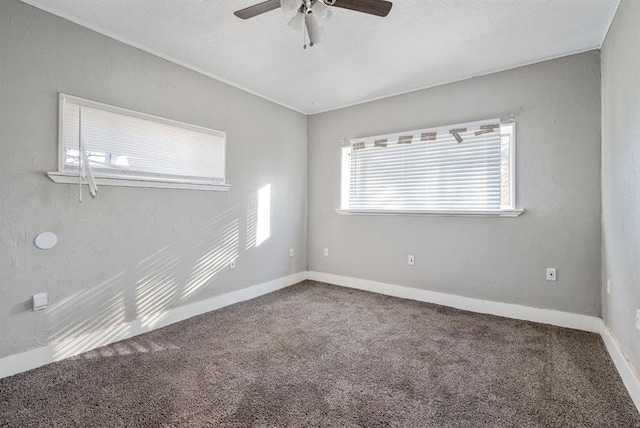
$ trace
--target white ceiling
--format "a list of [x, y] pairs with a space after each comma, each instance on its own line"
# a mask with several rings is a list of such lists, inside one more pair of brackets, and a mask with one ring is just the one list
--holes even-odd
[[396, 0], [388, 17], [382, 18], [333, 7], [332, 19], [325, 24], [326, 40], [312, 48], [302, 49], [302, 34], [289, 29], [279, 8], [246, 21], [234, 17], [233, 12], [262, 0], [22, 0], [28, 3], [117, 39], [307, 114], [329, 110], [374, 99], [471, 77], [600, 47], [620, 0]]

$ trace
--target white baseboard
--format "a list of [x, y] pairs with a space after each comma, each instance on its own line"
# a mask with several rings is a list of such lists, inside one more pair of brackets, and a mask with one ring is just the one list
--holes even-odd
[[600, 334], [620, 376], [626, 388], [638, 411], [640, 411], [640, 379], [636, 371], [628, 359], [614, 336], [603, 321], [601, 319], [600, 328], [601, 326]]
[[292, 285], [306, 279], [307, 272], [303, 271], [246, 288], [162, 312], [140, 319], [96, 331], [80, 336], [70, 338], [17, 354], [0, 358], [0, 379], [9, 376], [29, 370], [85, 352], [115, 342], [144, 333], [199, 315], [230, 305], [258, 297]]
[[546, 309], [536, 308], [521, 305], [491, 301], [443, 293], [403, 286], [313, 271], [308, 271], [308, 279], [352, 288], [375, 292], [376, 293], [446, 306], [474, 312], [496, 315], [509, 318], [524, 320], [553, 325], [596, 333], [600, 332], [601, 319], [597, 317]]

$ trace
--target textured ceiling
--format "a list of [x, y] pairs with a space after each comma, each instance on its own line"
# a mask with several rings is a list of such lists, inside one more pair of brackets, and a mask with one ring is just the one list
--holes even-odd
[[162, 57], [181, 64], [307, 114], [333, 109], [366, 101], [600, 47], [618, 4], [618, 0], [396, 0], [388, 18], [381, 18], [334, 7], [332, 19], [324, 24], [326, 40], [312, 48], [302, 49], [302, 34], [289, 29], [279, 8], [244, 22], [232, 15], [234, 11], [262, 1], [253, 0], [22, 0], [30, 4]]

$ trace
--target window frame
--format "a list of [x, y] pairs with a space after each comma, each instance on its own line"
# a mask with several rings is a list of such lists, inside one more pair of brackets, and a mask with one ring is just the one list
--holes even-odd
[[121, 171], [110, 173], [103, 169], [93, 169], [96, 185], [132, 187], [182, 189], [190, 190], [228, 191], [231, 186], [227, 183], [226, 152], [226, 136], [225, 132], [136, 111], [66, 94], [60, 92], [58, 107], [58, 130], [57, 171], [47, 172], [47, 176], [56, 183], [71, 184], [78, 184], [80, 179], [83, 184], [87, 184], [85, 179], [79, 177], [79, 172], [69, 170], [66, 166], [66, 158], [64, 116], [65, 103], [69, 101], [76, 104], [108, 112], [132, 117], [184, 129], [213, 135], [223, 138], [223, 181], [219, 183], [211, 180], [175, 176], [152, 173], [136, 172], [127, 173]]
[[516, 208], [516, 122], [512, 122], [500, 123], [501, 131], [501, 140], [505, 133], [505, 129], [508, 128], [507, 134], [509, 135], [509, 188], [510, 196], [509, 205], [501, 205], [499, 210], [413, 210], [409, 211], [401, 210], [353, 210], [348, 208], [350, 186], [351, 166], [350, 158], [351, 150], [351, 142], [344, 140], [340, 148], [341, 160], [340, 189], [340, 194], [339, 201], [341, 206], [334, 211], [340, 215], [377, 215], [426, 216], [497, 217], [517, 217], [523, 213], [524, 209]]
[[[509, 134], [509, 176], [510, 180], [509, 189], [510, 205], [501, 205], [500, 211], [516, 210], [516, 133], [516, 122], [509, 122], [504, 124], [501, 123], [501, 139], [505, 134]], [[509, 128], [507, 132], [503, 128]]]

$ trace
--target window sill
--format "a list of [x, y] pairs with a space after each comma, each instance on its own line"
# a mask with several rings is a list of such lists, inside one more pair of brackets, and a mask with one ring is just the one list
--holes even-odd
[[495, 211], [388, 211], [382, 210], [356, 211], [340, 209], [335, 209], [335, 212], [339, 215], [392, 215], [427, 216], [463, 217], [519, 217], [524, 211], [524, 209], [518, 209]]
[[[160, 179], [145, 178], [117, 177], [95, 177], [96, 185], [101, 186], [144, 187], [147, 188], [162, 188], [192, 190], [217, 191], [228, 191], [231, 185], [225, 184], [212, 184], [190, 181], [171, 181]], [[47, 176], [55, 183], [68, 184], [78, 184], [78, 175], [69, 173], [59, 172], [46, 172]], [[86, 180], [83, 180], [83, 184], [86, 184]]]

